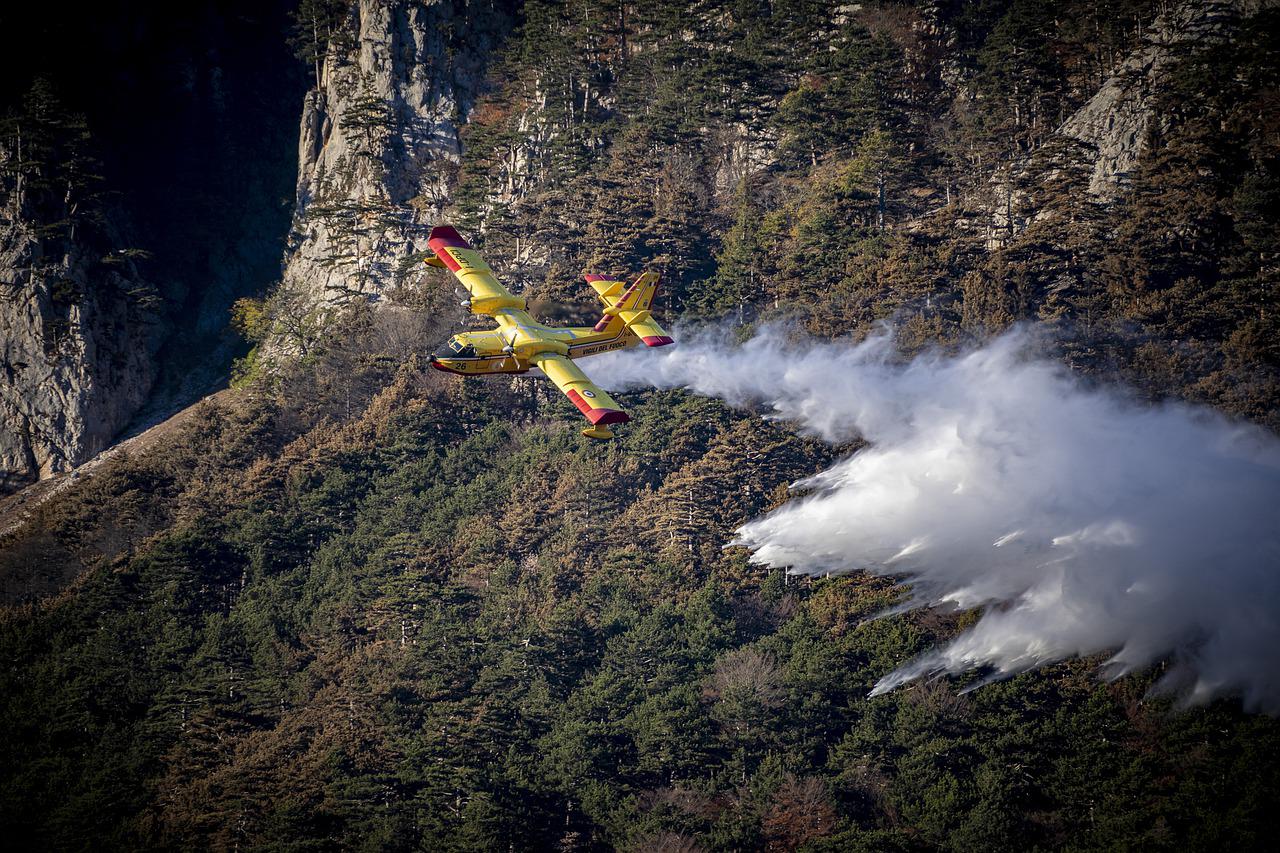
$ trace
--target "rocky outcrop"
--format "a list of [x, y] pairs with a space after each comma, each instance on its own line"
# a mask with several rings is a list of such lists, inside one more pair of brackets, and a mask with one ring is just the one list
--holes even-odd
[[259, 293], [280, 277], [285, 235], [290, 222], [297, 112], [307, 78], [287, 43], [293, 0], [221, 0], [186, 4], [81, 4], [73, 14], [54, 14], [34, 4], [9, 4], [2, 13], [6, 50], [0, 53], [0, 452], [0, 491], [84, 462], [126, 431], [135, 431], [221, 385], [241, 342], [227, 329], [229, 306], [238, 298]]
[[484, 64], [509, 26], [509, 14], [497, 5], [477, 3], [461, 9], [454, 3], [399, 0], [360, 0], [348, 25], [356, 34], [353, 49], [332, 45], [324, 64], [321, 85], [307, 95], [301, 123], [297, 201], [293, 234], [281, 292], [303, 300], [303, 310], [321, 313], [358, 298], [376, 300], [399, 280], [401, 260], [426, 248], [427, 231], [448, 204], [461, 155], [459, 131], [484, 81]]
[[[272, 153], [234, 129], [271, 119], [258, 110], [259, 97], [288, 87], [257, 85], [252, 76], [276, 70], [274, 65], [245, 63], [217, 28], [184, 55], [146, 65], [140, 82], [130, 79], [150, 111], [171, 106], [151, 84], [171, 85], [174, 73], [191, 83], [190, 99], [207, 98], [216, 120], [203, 122], [203, 106], [183, 116], [183, 126], [206, 130], [174, 152], [161, 151], [155, 177], [146, 167], [121, 168], [121, 151], [139, 141], [128, 120], [103, 119], [105, 153], [127, 210], [157, 255], [146, 267], [161, 292], [143, 282], [120, 235], [123, 216], [86, 207], [88, 197], [102, 187], [79, 187], [70, 196], [56, 185], [63, 175], [28, 173], [30, 139], [0, 137], [0, 478], [0, 491], [73, 467], [105, 448], [134, 418], [190, 396], [184, 375], [217, 372], [225, 360], [209, 353], [223, 345], [228, 303], [264, 283], [262, 256], [280, 257], [271, 209], [280, 197], [262, 162], [246, 163], [242, 182], [222, 160], [197, 169], [192, 161]], [[397, 281], [399, 262], [425, 247], [426, 231], [448, 203], [461, 152], [458, 131], [483, 83], [484, 65], [511, 24], [510, 10], [500, 2], [424, 2], [420, 0], [364, 0], [353, 7], [345, 37], [336, 41], [323, 65], [320, 83], [303, 102], [294, 216], [281, 288], [298, 330], [318, 330], [327, 311], [355, 299], [376, 298]], [[68, 115], [43, 91], [51, 143], [61, 147], [41, 161], [62, 167], [87, 129], [86, 119]], [[182, 208], [126, 182], [146, 181], [145, 190], [177, 175], [171, 195], [185, 191], [192, 200]], [[124, 28], [129, 38], [156, 25], [142, 12]], [[236, 185], [231, 191], [208, 191], [192, 174]], [[184, 215], [210, 231], [200, 240], [185, 227]], [[183, 365], [157, 380], [158, 368], [177, 359]], [[256, 45], [251, 34], [232, 27], [232, 36]], [[253, 20], [273, 21], [270, 13], [247, 10]], [[221, 109], [230, 102], [239, 112], [223, 121]], [[156, 353], [161, 340], [168, 348], [159, 366]], [[168, 250], [189, 240], [192, 251]], [[198, 339], [197, 354], [183, 347]], [[252, 201], [262, 209], [235, 209]]]
[[994, 176], [991, 182], [991, 211], [987, 245], [990, 250], [1002, 247], [1033, 222], [1053, 214], [1040, 199], [1050, 190], [1070, 185], [1068, 192], [1081, 194], [1089, 203], [1107, 204], [1122, 195], [1144, 151], [1152, 126], [1161, 120], [1157, 104], [1167, 76], [1178, 63], [1196, 51], [1230, 40], [1244, 18], [1280, 0], [1185, 0], [1151, 22], [1137, 47], [1084, 105], [1064, 121], [1044, 145]]
[[[74, 237], [55, 241], [40, 239], [40, 219], [31, 214], [27, 197], [10, 185], [0, 218], [0, 375], [0, 493], [74, 467], [105, 448], [144, 402], [154, 380], [155, 317], [151, 307], [153, 291], [141, 280], [128, 257]], [[9, 155], [0, 149], [0, 162]]]
[[1133, 52], [1087, 103], [1065, 121], [1059, 129], [1060, 134], [1083, 143], [1096, 151], [1088, 189], [1090, 193], [1105, 200], [1113, 199], [1123, 190], [1142, 153], [1151, 123], [1157, 119], [1155, 101], [1161, 89], [1161, 80], [1175, 63], [1189, 53], [1228, 40], [1241, 17], [1257, 11], [1259, 7], [1275, 5], [1274, 0], [1190, 0], [1177, 5], [1155, 20], [1144, 36], [1143, 45]]

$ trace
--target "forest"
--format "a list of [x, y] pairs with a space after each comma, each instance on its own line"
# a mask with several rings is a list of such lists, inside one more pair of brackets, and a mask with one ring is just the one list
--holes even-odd
[[[732, 531], [795, 494], [788, 487], [860, 448], [825, 443], [781, 422], [677, 389], [620, 394], [632, 419], [616, 443], [585, 442], [573, 406], [539, 378], [465, 382], [430, 370], [426, 356], [466, 320], [447, 276], [410, 258], [385, 274], [384, 298], [310, 309], [284, 286], [237, 303], [227, 321], [245, 338], [231, 385], [141, 452], [116, 454], [1, 537], [0, 827], [19, 849], [833, 851], [1270, 850], [1280, 808], [1280, 723], [1229, 698], [1194, 707], [1149, 690], [1167, 664], [1108, 682], [1097, 658], [1071, 660], [965, 691], [964, 679], [925, 679], [871, 699], [879, 678], [974, 623], [980, 612], [928, 609], [884, 616], [909, 590], [868, 573], [804, 577], [753, 565]], [[581, 272], [660, 270], [665, 285], [655, 313], [670, 329], [727, 323], [742, 338], [765, 322], [818, 338], [864, 337], [887, 322], [902, 354], [965, 347], [1021, 323], [1044, 328], [1052, 356], [1089, 381], [1121, 382], [1145, 400], [1190, 400], [1272, 430], [1280, 428], [1280, 320], [1275, 309], [1280, 236], [1280, 12], [1266, 4], [996, 0], [917, 2], [529, 0], [487, 64], [484, 89], [463, 122], [448, 217], [546, 320], [594, 319]], [[1100, 151], [1060, 131], [1168, 17], [1188, 7], [1212, 10], [1213, 32], [1171, 47], [1134, 166], [1100, 193], [1090, 186]], [[304, 74], [359, 51], [351, 4], [303, 0], [290, 35]], [[394, 116], [362, 101], [346, 126], [373, 141]], [[341, 213], [327, 202], [295, 220]]]

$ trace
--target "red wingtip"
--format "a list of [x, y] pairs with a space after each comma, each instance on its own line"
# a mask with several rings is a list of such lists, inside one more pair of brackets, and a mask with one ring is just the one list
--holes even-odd
[[568, 398], [593, 425], [620, 423], [629, 422], [629, 417], [624, 411], [602, 408], [593, 408], [587, 400], [575, 389], [570, 389], [567, 393]]
[[441, 225], [433, 228], [429, 235], [429, 244], [439, 243], [440, 245], [457, 248], [471, 248], [464, 238], [458, 233], [456, 229], [448, 225]]
[[629, 415], [620, 410], [616, 410], [597, 408], [584, 413], [593, 425], [606, 425], [618, 423], [624, 423], [630, 420]]
[[651, 347], [658, 347], [673, 344], [674, 340], [667, 336], [645, 336], [641, 338], [645, 345]]
[[469, 245], [451, 225], [435, 226], [429, 234], [428, 245], [447, 268], [456, 273], [460, 270], [460, 265], [444, 248], [470, 249]]
[[588, 273], [583, 276], [585, 280], [590, 283], [595, 281], [608, 280], [607, 276], [600, 274]]

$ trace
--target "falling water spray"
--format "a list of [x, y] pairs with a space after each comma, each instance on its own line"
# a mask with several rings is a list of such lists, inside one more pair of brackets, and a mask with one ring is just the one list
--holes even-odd
[[766, 405], [775, 415], [833, 443], [862, 438], [867, 446], [800, 484], [807, 493], [739, 529], [733, 542], [751, 549], [753, 562], [801, 573], [864, 571], [901, 579], [910, 586], [910, 607], [945, 605], [986, 609], [977, 623], [946, 645], [886, 675], [874, 688], [877, 695], [921, 676], [986, 668], [998, 678], [1078, 655], [1110, 654], [1103, 673], [1113, 678], [1167, 659], [1171, 664], [1159, 686], [1194, 704], [1233, 694], [1254, 710], [1280, 713], [1280, 438], [1200, 406], [1141, 403], [1119, 389], [1089, 387], [1058, 364], [1037, 355], [1034, 334], [1023, 328], [956, 357], [930, 353], [905, 362], [897, 357], [888, 333], [858, 343], [795, 341], [777, 328], [764, 330], [742, 345], [729, 345], [724, 334], [689, 335], [671, 352], [606, 357], [593, 373], [607, 388], [683, 388], [737, 405]]

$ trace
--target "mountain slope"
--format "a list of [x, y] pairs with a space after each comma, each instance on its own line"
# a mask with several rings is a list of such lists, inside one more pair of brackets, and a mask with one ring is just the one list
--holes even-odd
[[[1069, 131], [1128, 57], [1150, 49], [1154, 7], [998, 2], [967, 4], [698, 3], [679, 16], [660, 3], [526, 3], [505, 38], [488, 5], [459, 26], [492, 26], [486, 85], [426, 59], [456, 57], [446, 33], [468, 5], [359, 3], [328, 54], [323, 93], [311, 93], [303, 134], [303, 167], [299, 233], [284, 286], [262, 305], [244, 388], [208, 403], [142, 454], [122, 454], [43, 504], [24, 527], [0, 540], [6, 578], [39, 565], [68, 584], [52, 594], [17, 590], [0, 618], [4, 829], [34, 846], [636, 850], [1253, 849], [1264, 847], [1280, 810], [1280, 725], [1226, 700], [1188, 710], [1146, 693], [1158, 670], [1101, 683], [1096, 660], [1071, 661], [963, 693], [941, 680], [867, 698], [877, 679], [970, 624], [976, 614], [926, 611], [870, 620], [902, 599], [903, 591], [868, 575], [799, 579], [751, 565], [743, 548], [722, 548], [735, 527], [788, 499], [787, 485], [854, 451], [797, 435], [791, 426], [678, 391], [627, 394], [632, 421], [617, 444], [584, 443], [569, 403], [536, 378], [464, 383], [426, 369], [425, 356], [461, 319], [448, 278], [410, 263], [421, 225], [452, 218], [548, 318], [588, 317], [582, 269], [664, 271], [663, 319], [728, 318], [738, 336], [760, 321], [786, 319], [816, 335], [862, 335], [888, 317], [905, 351], [982, 337], [1017, 321], [1040, 320], [1062, 360], [1091, 376], [1128, 379], [1146, 396], [1196, 399], [1273, 426], [1277, 416], [1273, 315], [1276, 154], [1274, 12], [1234, 5], [1215, 19], [1220, 35], [1168, 48], [1129, 181], [1111, 198], [1088, 192], [1098, 154]], [[311, 220], [323, 187], [340, 213], [378, 202], [348, 253], [322, 252], [334, 225]]]

